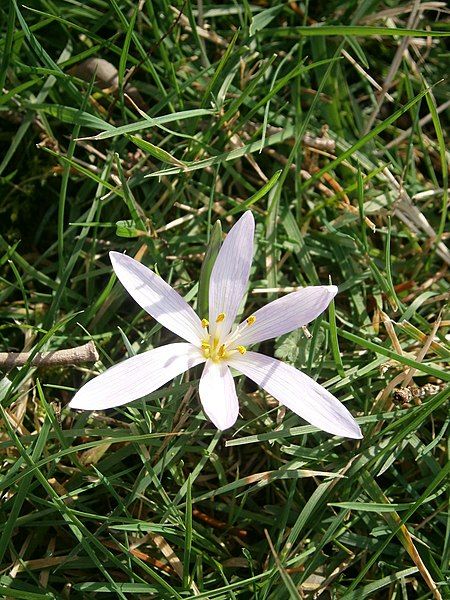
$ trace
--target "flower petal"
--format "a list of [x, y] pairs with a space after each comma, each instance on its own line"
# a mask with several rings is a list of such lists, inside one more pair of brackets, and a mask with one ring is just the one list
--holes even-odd
[[322, 386], [306, 375], [293, 367], [267, 356], [250, 351], [243, 355], [238, 355], [228, 360], [228, 364], [253, 380], [281, 403], [313, 425], [332, 434], [352, 438], [361, 438], [362, 436], [359, 426], [344, 405]]
[[222, 361], [218, 363], [208, 360], [205, 365], [200, 381], [199, 388], [200, 399], [205, 413], [213, 423], [220, 430], [224, 430], [229, 428], [235, 423], [238, 416], [239, 406], [234, 381], [228, 366]]
[[[209, 310], [210, 332], [214, 335], [224, 336], [229, 332], [234, 321], [241, 302], [247, 288], [253, 252], [254, 220], [252, 213], [248, 210], [230, 230], [220, 249], [211, 273], [209, 288]], [[220, 313], [224, 313], [225, 317], [218, 326], [216, 320]]]
[[205, 361], [200, 351], [191, 344], [182, 342], [167, 345], [132, 357], [110, 368], [100, 375], [91, 380], [79, 390], [69, 404], [69, 408], [88, 410], [101, 410], [122, 405], [155, 391], [165, 383], [188, 369]]
[[277, 299], [261, 308], [254, 313], [255, 320], [253, 324], [249, 326], [244, 323], [240, 326], [243, 330], [236, 343], [245, 346], [253, 344], [285, 334], [307, 324], [321, 314], [327, 307], [338, 291], [337, 287], [333, 285], [327, 286], [310, 286]]
[[110, 257], [115, 273], [128, 292], [140, 306], [165, 327], [194, 345], [200, 346], [204, 332], [199, 318], [194, 311], [178, 293], [160, 277], [143, 265], [129, 256], [115, 252], [110, 252]]

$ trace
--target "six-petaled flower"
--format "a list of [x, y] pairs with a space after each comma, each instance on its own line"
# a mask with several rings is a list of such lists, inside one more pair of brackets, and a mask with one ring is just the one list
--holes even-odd
[[126, 255], [115, 252], [110, 253], [113, 268], [120, 281], [137, 303], [160, 323], [186, 341], [166, 345], [137, 355], [112, 367], [83, 386], [69, 403], [73, 409], [96, 410], [117, 407], [149, 394], [188, 369], [203, 363], [204, 367], [199, 386], [199, 396], [205, 413], [218, 429], [224, 430], [232, 426], [238, 417], [239, 405], [234, 382], [230, 367], [250, 378], [280, 402], [313, 425], [330, 433], [351, 438], [361, 438], [361, 432], [356, 422], [344, 405], [322, 386], [297, 369], [271, 357], [247, 349], [251, 346], [294, 330], [309, 323], [325, 310], [337, 292], [336, 286], [310, 286], [291, 293], [262, 307], [234, 327], [234, 323], [247, 288], [253, 252], [254, 218], [248, 210], [232, 228], [222, 245], [211, 273], [209, 288], [209, 319], [201, 319], [179, 294], [160, 277], [143, 265]]

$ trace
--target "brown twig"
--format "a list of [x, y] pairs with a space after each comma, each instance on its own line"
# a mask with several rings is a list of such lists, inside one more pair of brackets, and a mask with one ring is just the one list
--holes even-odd
[[[97, 362], [99, 355], [93, 342], [89, 341], [88, 343], [74, 348], [40, 353], [35, 354], [30, 363], [33, 366], [57, 366], [72, 365], [89, 362]], [[30, 359], [32, 352], [21, 352], [19, 353], [11, 352], [0, 353], [0, 369], [10, 369], [14, 367], [25, 365]]]

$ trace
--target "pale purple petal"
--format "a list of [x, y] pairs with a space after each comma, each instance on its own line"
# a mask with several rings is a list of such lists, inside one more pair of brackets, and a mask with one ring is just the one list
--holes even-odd
[[322, 313], [327, 307], [338, 291], [336, 286], [331, 285], [327, 286], [311, 286], [291, 293], [283, 297], [279, 298], [257, 310], [253, 315], [256, 319], [252, 325], [240, 324], [243, 329], [236, 343], [245, 346], [253, 344], [285, 334], [309, 323]]
[[234, 356], [227, 361], [229, 365], [247, 376], [264, 389], [281, 403], [316, 427], [335, 435], [352, 438], [361, 438], [362, 436], [359, 426], [344, 405], [322, 386], [306, 375], [293, 367], [267, 356], [250, 351], [243, 355]]
[[101, 410], [116, 407], [128, 403], [151, 393], [176, 376], [193, 367], [205, 361], [199, 349], [191, 344], [182, 342], [166, 345], [132, 357], [110, 368], [100, 375], [91, 380], [79, 390], [69, 404], [69, 408], [88, 410]]
[[205, 335], [199, 318], [194, 311], [178, 293], [159, 276], [142, 264], [127, 255], [114, 252], [110, 252], [110, 257], [115, 273], [128, 292], [141, 307], [165, 327], [189, 342], [197, 346], [201, 346], [201, 339]]
[[227, 365], [222, 361], [218, 363], [208, 360], [205, 365], [200, 381], [199, 388], [199, 392], [200, 398], [204, 411], [208, 417], [219, 430], [224, 430], [234, 425], [238, 416], [239, 408], [235, 385], [230, 371]]
[[[212, 270], [209, 287], [209, 312], [210, 330], [213, 335], [220, 331], [221, 336], [226, 335], [231, 328], [242, 300], [247, 288], [253, 252], [254, 220], [252, 213], [248, 210], [231, 229], [222, 245]], [[226, 318], [216, 327], [216, 317], [223, 312]]]

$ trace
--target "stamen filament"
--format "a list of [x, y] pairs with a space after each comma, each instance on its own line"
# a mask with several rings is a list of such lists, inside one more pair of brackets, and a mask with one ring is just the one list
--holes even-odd
[[257, 318], [253, 315], [251, 315], [244, 322], [237, 326], [231, 334], [227, 338], [226, 342], [228, 346], [238, 340], [238, 339], [242, 332], [245, 328], [254, 324]]

